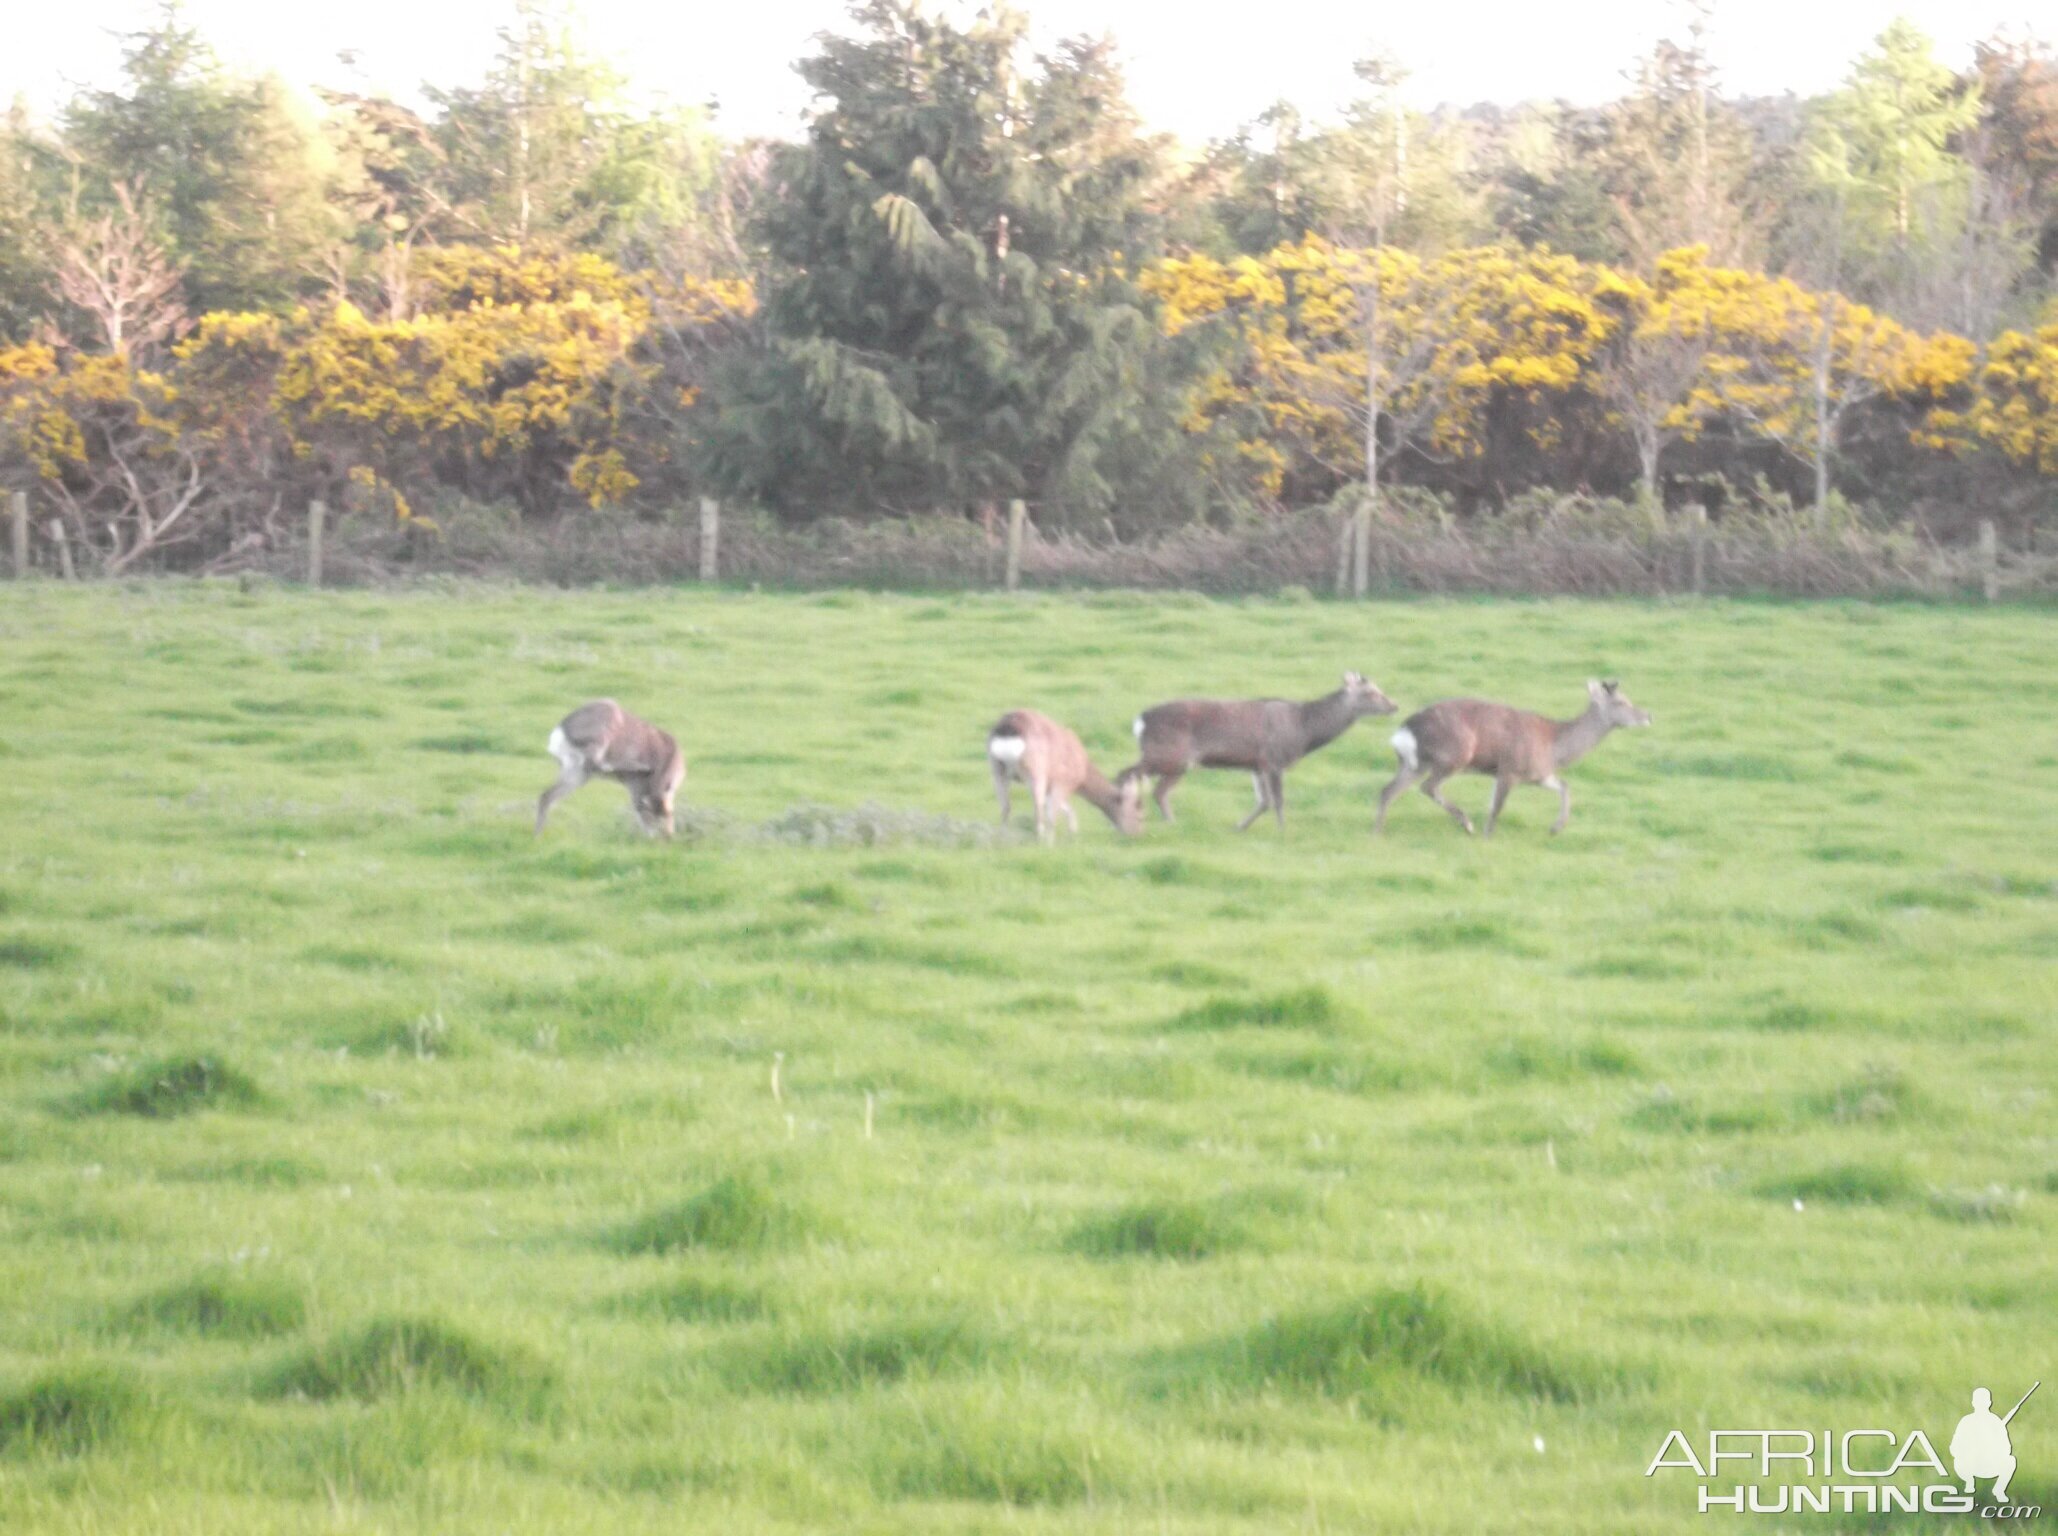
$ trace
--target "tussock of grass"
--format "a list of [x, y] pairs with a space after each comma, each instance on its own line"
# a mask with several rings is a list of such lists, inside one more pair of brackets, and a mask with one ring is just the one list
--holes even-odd
[[430, 1317], [380, 1318], [315, 1346], [273, 1373], [267, 1385], [274, 1394], [325, 1400], [344, 1398], [374, 1400], [427, 1388], [444, 1388], [478, 1401], [509, 1408], [534, 1408], [552, 1392], [556, 1375], [542, 1359], [523, 1347], [487, 1342], [458, 1327]]
[[1652, 765], [1654, 771], [1662, 775], [1721, 779], [1763, 783], [1794, 783], [1807, 776], [1788, 757], [1734, 752], [1730, 754], [1707, 754], [1684, 757], [1661, 757]]
[[1173, 1017], [1165, 1026], [1172, 1029], [1212, 1030], [1248, 1027], [1281, 1029], [1329, 1027], [1341, 1018], [1342, 1010], [1331, 993], [1319, 985], [1251, 998], [1216, 996]]
[[1315, 1045], [1306, 1049], [1270, 1048], [1224, 1051], [1216, 1059], [1223, 1067], [1253, 1076], [1306, 1084], [1345, 1094], [1392, 1093], [1441, 1081], [1441, 1075], [1425, 1068], [1420, 1062], [1380, 1051]]
[[1637, 1075], [1641, 1070], [1638, 1058], [1625, 1044], [1604, 1037], [1571, 1042], [1543, 1035], [1525, 1035], [1496, 1044], [1485, 1054], [1484, 1065], [1489, 1072], [1506, 1079], [1569, 1082], [1588, 1077], [1616, 1077]]
[[2026, 1192], [1999, 1183], [1977, 1188], [1947, 1188], [1931, 1191], [1928, 1207], [1934, 1214], [1947, 1220], [1972, 1224], [2013, 1222], [2021, 1216], [2027, 1204]]
[[621, 1309], [652, 1314], [670, 1322], [725, 1324], [754, 1320], [765, 1316], [771, 1308], [763, 1292], [727, 1281], [688, 1276], [621, 1298]]
[[1142, 1257], [1192, 1261], [1248, 1246], [1252, 1239], [1246, 1224], [1218, 1205], [1170, 1200], [1132, 1204], [1081, 1223], [1066, 1244], [1072, 1252], [1099, 1259]]
[[1759, 1100], [1746, 1100], [1728, 1104], [1713, 1104], [1676, 1095], [1669, 1087], [1661, 1085], [1629, 1115], [1627, 1122], [1638, 1129], [1696, 1134], [1743, 1134], [1766, 1129], [1780, 1123], [1782, 1118], [1774, 1107]]
[[297, 1331], [306, 1321], [306, 1298], [300, 1287], [282, 1278], [212, 1273], [198, 1276], [147, 1295], [126, 1311], [125, 1320], [130, 1324], [229, 1339], [252, 1339], [277, 1336]]
[[1533, 947], [1518, 937], [1504, 921], [1488, 918], [1458, 918], [1454, 917], [1413, 925], [1404, 936], [1406, 944], [1430, 951], [1467, 950], [1473, 949], [1492, 950], [1519, 956], [1536, 954]]
[[66, 944], [16, 935], [0, 936], [0, 967], [28, 970], [52, 969], [64, 964], [76, 954], [76, 948]]
[[891, 1425], [893, 1452], [875, 1461], [872, 1479], [876, 1493], [888, 1498], [965, 1501], [1030, 1508], [1075, 1504], [1122, 1480], [1124, 1470], [1102, 1436], [1085, 1434], [1034, 1415], [998, 1415], [955, 1403], [928, 1408], [917, 1422]]
[[71, 1102], [74, 1114], [126, 1114], [150, 1118], [172, 1118], [208, 1109], [254, 1107], [264, 1100], [255, 1082], [233, 1065], [211, 1054], [170, 1057], [88, 1090]]
[[1809, 1118], [1837, 1123], [1885, 1123], [1922, 1111], [1926, 1104], [1918, 1089], [1900, 1072], [1881, 1069], [1821, 1092], [1804, 1096], [1799, 1103], [1800, 1112]]
[[695, 1249], [730, 1252], [758, 1251], [799, 1241], [816, 1228], [814, 1215], [778, 1197], [764, 1184], [751, 1176], [729, 1174], [688, 1200], [648, 1213], [617, 1232], [612, 1244], [623, 1253], [660, 1255]]
[[1771, 1197], [1843, 1205], [1885, 1205], [1906, 1202], [1918, 1193], [1917, 1183], [1907, 1169], [1898, 1164], [1849, 1162], [1805, 1173], [1767, 1180], [1759, 1186], [1760, 1192]]
[[1378, 1384], [1396, 1370], [1412, 1372], [1460, 1390], [1482, 1389], [1559, 1402], [1580, 1401], [1595, 1395], [1598, 1384], [1590, 1371], [1549, 1356], [1491, 1322], [1477, 1318], [1437, 1291], [1416, 1287], [1381, 1290], [1348, 1305], [1279, 1318], [1210, 1350], [1224, 1377], [1242, 1379], [1251, 1386], [1288, 1386], [1346, 1395]]
[[728, 1358], [725, 1373], [734, 1386], [748, 1390], [809, 1395], [846, 1391], [974, 1370], [990, 1364], [1004, 1351], [990, 1335], [959, 1318], [908, 1318], [857, 1330], [786, 1334], [767, 1343], [736, 1351]]
[[0, 1397], [0, 1448], [73, 1454], [94, 1450], [128, 1431], [142, 1415], [147, 1394], [129, 1371], [101, 1364], [56, 1369], [33, 1380], [20, 1390]]

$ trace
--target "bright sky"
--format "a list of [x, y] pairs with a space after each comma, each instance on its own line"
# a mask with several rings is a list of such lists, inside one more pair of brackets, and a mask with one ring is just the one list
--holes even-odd
[[[1685, 14], [1672, 0], [1456, 0], [1375, 8], [1358, 0], [1271, 0], [1233, 7], [1197, 0], [1029, 0], [1037, 42], [1079, 32], [1112, 31], [1126, 59], [1133, 96], [1147, 123], [1195, 143], [1227, 133], [1281, 97], [1323, 117], [1354, 95], [1351, 60], [1378, 50], [1399, 58], [1411, 72], [1410, 94], [1419, 105], [1559, 97], [1590, 104], [1620, 93], [1623, 71], [1661, 35], [1684, 35]], [[622, 68], [643, 95], [684, 103], [717, 100], [722, 130], [734, 136], [794, 133], [808, 94], [791, 67], [818, 31], [841, 29], [847, 13], [841, 0], [720, 0], [710, 5], [658, 0], [583, 0], [590, 46]], [[272, 0], [184, 0], [187, 16], [231, 63], [275, 71], [294, 83], [350, 85], [411, 97], [421, 82], [467, 83], [481, 74], [512, 0], [351, 0], [339, 5], [298, 5]], [[2051, 0], [1717, 0], [1710, 41], [1727, 91], [1738, 94], [1811, 93], [1835, 86], [1856, 54], [1897, 14], [1907, 14], [1936, 39], [1946, 63], [1969, 64], [1973, 42], [2004, 26], [2053, 35]], [[156, 10], [152, 0], [4, 0], [0, 39], [0, 100], [22, 92], [40, 110], [64, 98], [71, 82], [102, 84], [112, 78], [119, 51], [114, 34], [140, 25]], [[355, 72], [337, 61], [346, 49], [356, 55]], [[947, 10], [966, 0], [931, 0]]]

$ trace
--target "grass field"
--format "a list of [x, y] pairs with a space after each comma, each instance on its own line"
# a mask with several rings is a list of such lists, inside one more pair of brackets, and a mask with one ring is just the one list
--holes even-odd
[[[1743, 605], [1395, 604], [466, 591], [322, 595], [167, 585], [0, 592], [0, 1532], [21, 1533], [1700, 1530], [1691, 1477], [1642, 1473], [1670, 1427], [1921, 1427], [1942, 1447], [1976, 1383], [2005, 1403], [2057, 1365], [2058, 615], [2034, 611]], [[1656, 727], [1612, 738], [1574, 772], [1571, 830], [1548, 839], [1554, 796], [1519, 790], [1494, 842], [1467, 841], [1419, 795], [1369, 836], [1392, 721], [1369, 721], [1288, 775], [1289, 831], [1232, 832], [1251, 795], [1242, 775], [1197, 773], [1133, 844], [1083, 806], [1083, 836], [1052, 851], [996, 831], [982, 738], [1003, 707], [1032, 703], [1073, 722], [1112, 770], [1138, 707], [1186, 692], [1320, 692], [1360, 667], [1407, 708], [1473, 690], [1570, 714], [1589, 675], [1619, 675]], [[691, 760], [679, 843], [641, 841], [614, 786], [588, 787], [530, 839], [548, 729], [571, 704], [606, 693], [678, 730]], [[2058, 1505], [2058, 1380], [2017, 1421], [2018, 1498]], [[1859, 1518], [1738, 1522], [1753, 1530], [1884, 1527]]]

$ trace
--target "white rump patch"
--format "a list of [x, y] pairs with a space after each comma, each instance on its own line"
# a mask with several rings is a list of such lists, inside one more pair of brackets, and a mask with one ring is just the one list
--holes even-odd
[[1020, 762], [1026, 753], [1027, 742], [1023, 737], [1012, 735], [996, 735], [989, 739], [989, 755], [995, 761], [1012, 765]]
[[1392, 746], [1407, 769], [1411, 771], [1419, 767], [1418, 746], [1416, 737], [1410, 729], [1403, 727], [1394, 733], [1390, 740]]
[[1133, 721], [1133, 735], [1140, 741], [1144, 736], [1146, 727], [1144, 718], [1140, 715]]
[[548, 742], [548, 751], [567, 770], [583, 767], [583, 756], [570, 744], [561, 727], [554, 727]]

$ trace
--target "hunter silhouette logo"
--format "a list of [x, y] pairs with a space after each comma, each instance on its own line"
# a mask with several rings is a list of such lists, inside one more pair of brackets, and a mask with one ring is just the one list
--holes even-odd
[[[2039, 1379], [2004, 1416], [1993, 1413], [1991, 1392], [1982, 1385], [1971, 1392], [1971, 1412], [1960, 1418], [1949, 1442], [1949, 1469], [1922, 1428], [1901, 1432], [1876, 1426], [1841, 1431], [1802, 1429], [1719, 1429], [1707, 1431], [1704, 1456], [1682, 1430], [1670, 1431], [1646, 1470], [1647, 1477], [1669, 1469], [1689, 1470], [1702, 1480], [1697, 1490], [1699, 1513], [1721, 1508], [1738, 1514], [1879, 1513], [1975, 1514], [1986, 1519], [2034, 1520], [2043, 1513], [2037, 1505], [2012, 1503], [2008, 1489], [2018, 1466], [2009, 1426], [2041, 1385]], [[1981, 1501], [1977, 1484], [1991, 1482], [1990, 1499]]]
[[2007, 1426], [2041, 1384], [2039, 1379], [2005, 1417], [1996, 1417], [1991, 1410], [1991, 1394], [1984, 1386], [1974, 1390], [1971, 1400], [1974, 1411], [1961, 1419], [1949, 1445], [1954, 1469], [1968, 1494], [1974, 1493], [1976, 1479], [1994, 1478], [1992, 1497], [1997, 1504], [2008, 1504], [2007, 1488], [2017, 1466]]

